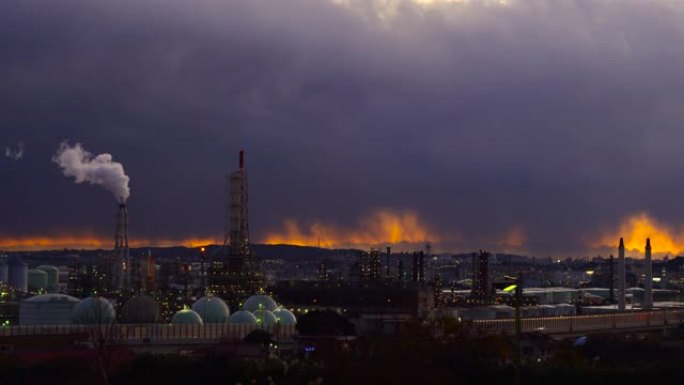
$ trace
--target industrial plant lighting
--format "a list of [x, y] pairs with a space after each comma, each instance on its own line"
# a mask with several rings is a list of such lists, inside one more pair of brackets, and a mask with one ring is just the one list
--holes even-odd
[[517, 285], [516, 284], [512, 284], [514, 285], [511, 285], [503, 289], [503, 291], [508, 293], [514, 291], [516, 289]]

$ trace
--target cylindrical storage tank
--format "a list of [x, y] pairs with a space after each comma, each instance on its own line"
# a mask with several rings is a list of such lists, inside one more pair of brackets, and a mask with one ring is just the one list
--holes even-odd
[[27, 264], [23, 262], [22, 258], [18, 257], [11, 258], [9, 262], [8, 273], [8, 278], [9, 286], [15, 290], [19, 291], [26, 292], [28, 288], [28, 268]]
[[48, 284], [48, 275], [45, 271], [36, 269], [29, 269], [28, 272], [28, 291], [35, 293], [40, 293], [46, 291]]
[[8, 266], [6, 262], [5, 261], [1, 261], [3, 262], [0, 262], [0, 282], [7, 283], [8, 283]]
[[41, 270], [47, 273], [48, 282], [47, 283], [47, 291], [51, 293], [58, 292], [59, 290], [59, 275], [60, 273], [58, 268], [54, 266], [48, 265], [41, 265], [35, 269]]
[[63, 325], [72, 323], [72, 313], [80, 301], [76, 298], [67, 295], [59, 294], [44, 294], [29, 298], [21, 302], [19, 310], [19, 325]]

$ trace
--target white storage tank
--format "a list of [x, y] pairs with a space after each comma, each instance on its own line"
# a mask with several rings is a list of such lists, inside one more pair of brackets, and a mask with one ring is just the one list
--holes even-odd
[[47, 291], [50, 293], [54, 293], [59, 291], [59, 275], [60, 273], [58, 268], [54, 266], [48, 265], [42, 265], [35, 268], [43, 271], [47, 274]]
[[105, 298], [92, 296], [84, 299], [77, 305], [72, 314], [72, 322], [75, 324], [98, 325], [104, 325], [113, 323], [116, 318], [116, 314], [112, 304]]
[[19, 314], [19, 325], [50, 325], [71, 324], [72, 314], [75, 308], [80, 302], [77, 298], [62, 294], [43, 294], [26, 299], [20, 303]]
[[230, 314], [228, 305], [220, 298], [215, 296], [210, 295], [201, 298], [192, 305], [192, 310], [199, 314], [204, 323], [224, 323], [228, 321]]
[[32, 293], [42, 293], [47, 290], [48, 282], [48, 276], [46, 272], [42, 270], [36, 269], [29, 269], [28, 272], [28, 291]]

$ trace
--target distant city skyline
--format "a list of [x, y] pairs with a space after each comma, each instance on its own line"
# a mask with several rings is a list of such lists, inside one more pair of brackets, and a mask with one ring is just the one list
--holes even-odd
[[0, 45], [0, 146], [6, 155], [0, 158], [0, 250], [76, 247], [112, 248], [117, 199], [104, 189], [74, 184], [52, 160], [62, 142], [81, 143], [94, 154], [109, 154], [124, 165], [130, 180], [129, 210], [131, 246], [183, 244], [189, 246], [223, 242], [224, 176], [235, 169], [235, 155], [242, 147], [248, 152], [251, 242], [361, 247], [433, 243], [436, 250], [459, 252], [480, 249], [542, 256], [587, 256], [614, 253], [620, 236], [625, 238], [627, 250], [641, 250], [650, 236], [656, 258], [684, 251], [684, 210], [679, 193], [684, 187], [684, 164], [681, 154], [684, 90], [684, 4], [662, 0], [627, 0], [618, 2], [403, 0], [378, 1], [299, 0], [271, 2], [198, 0], [194, 2], [145, 0], [95, 3], [83, 0], [56, 2], [1, 2]]

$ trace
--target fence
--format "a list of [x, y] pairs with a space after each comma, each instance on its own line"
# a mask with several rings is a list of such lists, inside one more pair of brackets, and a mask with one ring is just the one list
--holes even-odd
[[[574, 316], [539, 317], [521, 318], [521, 326], [522, 332], [539, 332], [547, 334], [557, 334], [590, 331], [597, 331], [615, 329], [629, 329], [676, 325], [684, 321], [684, 309], [670, 310], [665, 309], [654, 311], [641, 311], [637, 312]], [[474, 320], [473, 324], [487, 330], [494, 332], [515, 333], [515, 320], [511, 318], [506, 319], [484, 320]]]
[[295, 334], [295, 325], [289, 324], [256, 325], [250, 324], [226, 324], [117, 324], [105, 325], [31, 325], [4, 327], [0, 328], [0, 337], [18, 336], [67, 335], [82, 334], [92, 336], [106, 335], [109, 340], [124, 344], [138, 344], [153, 343], [157, 344], [172, 343], [207, 343], [223, 341], [230, 342], [241, 341], [250, 333], [255, 330], [262, 330], [271, 334], [275, 340], [288, 340]]

